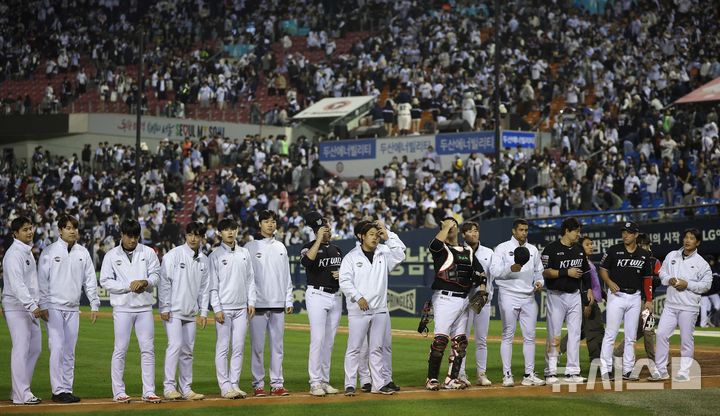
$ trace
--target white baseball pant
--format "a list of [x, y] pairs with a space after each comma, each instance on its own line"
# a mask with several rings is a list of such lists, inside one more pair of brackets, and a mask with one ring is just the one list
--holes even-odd
[[[388, 318], [386, 322], [383, 362], [384, 376], [385, 380], [388, 380], [388, 383], [393, 380], [392, 371], [392, 336], [391, 321], [388, 313]], [[361, 374], [361, 381], [362, 379], [362, 372]]]
[[467, 312], [469, 300], [466, 298], [450, 296], [441, 294], [441, 291], [436, 290], [432, 297], [432, 301], [434, 316], [434, 331], [435, 335], [442, 334], [446, 335], [451, 339], [456, 336], [464, 334], [466, 330], [468, 317]]
[[330, 376], [331, 357], [336, 333], [342, 311], [342, 296], [340, 291], [334, 294], [324, 292], [316, 289], [308, 288], [305, 295], [306, 305], [310, 327], [310, 348], [308, 356], [308, 364], [309, 382], [311, 386], [329, 382]]
[[250, 322], [250, 326], [252, 353], [251, 358], [252, 384], [254, 389], [264, 388], [264, 380], [265, 376], [264, 359], [265, 336], [267, 332], [270, 349], [270, 386], [273, 388], [282, 387], [284, 382], [282, 365], [284, 346], [284, 328], [285, 314], [284, 310], [278, 311], [271, 311], [267, 310], [261, 313], [256, 313]]
[[557, 375], [557, 369], [563, 321], [566, 322], [568, 335], [567, 348], [567, 358], [565, 375], [580, 375], [580, 348], [582, 317], [582, 304], [580, 292], [576, 291], [572, 293], [553, 290], [547, 290], [547, 338], [545, 352], [546, 367], [544, 372], [545, 376]]
[[73, 389], [74, 375], [75, 349], [78, 337], [79, 325], [79, 312], [53, 309], [48, 309], [49, 317], [46, 326], [48, 337], [48, 345], [50, 353], [49, 363], [50, 365], [50, 379], [52, 394], [57, 395], [61, 393], [72, 393]]
[[503, 330], [500, 350], [503, 367], [503, 374], [512, 374], [512, 344], [517, 324], [519, 320], [523, 341], [523, 346], [524, 366], [525, 374], [532, 374], [534, 370], [535, 348], [535, 335], [538, 309], [533, 295], [529, 296], [519, 296], [507, 291], [501, 289], [499, 292], [499, 305]]
[[[178, 391], [185, 396], [191, 392], [192, 378], [193, 352], [196, 333], [196, 324], [195, 320], [182, 320], [171, 316], [168, 321], [163, 321], [167, 335], [168, 343], [166, 350], [164, 370], [164, 392]], [[176, 374], [179, 366], [179, 377], [176, 385]]]
[[[237, 310], [224, 310], [224, 323], [220, 323], [216, 321], [216, 330], [217, 334], [215, 362], [218, 384], [223, 395], [234, 389], [239, 388], [239, 380], [242, 368], [245, 339], [248, 326], [247, 308]], [[228, 363], [228, 351], [232, 348], [229, 364]]]
[[22, 404], [34, 396], [30, 388], [35, 367], [42, 348], [42, 335], [39, 320], [26, 311], [5, 311], [5, 317], [8, 327], [12, 343], [11, 358], [11, 380], [12, 384], [11, 399], [14, 404]]
[[[372, 384], [372, 379], [370, 371], [368, 337], [366, 336], [361, 346], [359, 353], [359, 363], [357, 371], [361, 386], [365, 384]], [[387, 361], [384, 361], [384, 365], [385, 365]]]
[[141, 355], [141, 375], [143, 386], [143, 396], [155, 395], [155, 366], [154, 343], [154, 324], [152, 311], [134, 312], [119, 312], [113, 311], [114, 327], [114, 348], [111, 365], [111, 374], [113, 397], [117, 397], [126, 393], [124, 379], [125, 359], [130, 339], [131, 333], [134, 327]]
[[348, 343], [344, 362], [345, 374], [344, 387], [355, 387], [358, 373], [358, 367], [367, 363], [361, 356], [361, 351], [366, 341], [368, 346], [368, 356], [371, 378], [372, 390], [377, 391], [391, 381], [387, 376], [387, 370], [385, 366], [387, 350], [385, 346], [386, 340], [387, 322], [389, 318], [388, 312], [383, 313], [356, 315], [348, 315], [349, 329]]
[[681, 356], [681, 363], [678, 375], [689, 376], [689, 370], [691, 366], [694, 355], [694, 339], [693, 334], [698, 312], [682, 310], [666, 303], [659, 321], [658, 327], [656, 333], [656, 366], [660, 372], [667, 373], [667, 369], [669, 358], [669, 340], [677, 326], [679, 326], [681, 342], [680, 350]]
[[[480, 313], [476, 313], [471, 309], [468, 308], [467, 317], [466, 334], [469, 335], [474, 327], [474, 336], [476, 347], [476, 367], [478, 376], [487, 371], [487, 336], [489, 327], [491, 302], [488, 298], [488, 303], [481, 309]], [[460, 378], [467, 379], [466, 366], [467, 359], [463, 361], [459, 375]], [[451, 348], [451, 354], [455, 353]]]
[[710, 323], [710, 315], [712, 310], [719, 311], [720, 309], [720, 294], [714, 294], [709, 296], [702, 296], [700, 303], [700, 327], [708, 327]]
[[623, 366], [623, 374], [630, 372], [633, 368], [635, 363], [635, 356], [634, 347], [637, 335], [637, 329], [641, 308], [641, 296], [639, 292], [633, 294], [629, 294], [620, 291], [608, 294], [606, 313], [606, 320], [605, 333], [603, 339], [601, 351], [601, 373], [605, 374], [611, 372], [613, 367], [613, 352], [615, 340], [619, 330], [621, 320], [624, 325], [624, 343]]

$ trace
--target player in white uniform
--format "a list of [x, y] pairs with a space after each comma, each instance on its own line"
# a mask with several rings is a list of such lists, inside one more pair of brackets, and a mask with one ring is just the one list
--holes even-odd
[[[237, 246], [238, 223], [231, 219], [223, 219], [218, 224], [218, 230], [223, 242], [209, 255], [210, 271], [210, 301], [214, 311], [217, 335], [215, 360], [217, 377], [222, 396], [229, 399], [244, 398], [248, 395], [239, 388], [239, 379], [242, 368], [244, 344], [249, 320], [254, 316], [256, 299], [255, 279], [250, 253], [246, 248]], [[228, 354], [231, 344], [232, 350], [228, 367]]]
[[[490, 274], [490, 267], [492, 260], [493, 250], [480, 244], [479, 226], [476, 222], [466, 221], [461, 224], [460, 229], [464, 242], [470, 246], [474, 253], [476, 260], [479, 261], [485, 273], [487, 281], [486, 286], [486, 290], [488, 297], [486, 305], [481, 309], [480, 313], [476, 313], [469, 307], [467, 312], [468, 316], [466, 334], [470, 334], [473, 327], [476, 347], [476, 356], [477, 384], [483, 386], [489, 386], [493, 385], [486, 375], [487, 365], [487, 337], [491, 312], [491, 303], [493, 296], [493, 289], [492, 278]], [[458, 379], [468, 387], [472, 386], [466, 375], [466, 360], [463, 360]], [[478, 286], [469, 293], [468, 298], [471, 298], [479, 290]]]
[[712, 272], [710, 267], [697, 251], [702, 239], [702, 233], [697, 229], [689, 229], [684, 232], [683, 248], [669, 253], [666, 257], [660, 270], [660, 277], [662, 284], [668, 286], [664, 308], [658, 325], [656, 343], [656, 358], [657, 374], [653, 374], [648, 380], [653, 381], [660, 381], [670, 379], [667, 371], [669, 352], [669, 340], [675, 329], [679, 325], [681, 341], [681, 362], [679, 370], [674, 380], [680, 382], [690, 381], [690, 367], [694, 353], [694, 344], [693, 333], [698, 314], [701, 295], [709, 290], [712, 284]]
[[153, 249], [138, 242], [141, 230], [137, 220], [127, 219], [120, 225], [121, 243], [106, 254], [103, 260], [100, 276], [100, 284], [110, 292], [110, 302], [113, 307], [113, 317], [115, 341], [111, 364], [111, 372], [113, 399], [117, 402], [128, 402], [132, 399], [126, 394], [125, 384], [123, 379], [126, 355], [131, 333], [134, 328], [140, 349], [143, 390], [142, 401], [153, 403], [161, 403], [161, 398], [155, 394], [155, 371], [153, 305], [153, 288], [157, 286], [160, 276], [160, 264], [157, 256]]
[[36, 263], [32, 253], [32, 242], [34, 228], [29, 218], [22, 216], [14, 219], [11, 224], [14, 241], [3, 257], [4, 291], [2, 298], [2, 304], [12, 343], [11, 358], [11, 399], [14, 404], [36, 405], [42, 400], [35, 396], [30, 389], [35, 366], [41, 351], [41, 332], [39, 319], [47, 320], [47, 311], [43, 311], [39, 305], [39, 293]]
[[546, 384], [534, 373], [535, 345], [535, 332], [538, 308], [535, 299], [535, 292], [541, 290], [544, 284], [542, 263], [537, 248], [527, 242], [528, 224], [525, 219], [516, 219], [513, 224], [512, 237], [509, 241], [502, 243], [496, 247], [490, 268], [490, 272], [498, 287], [499, 297], [499, 304], [503, 329], [501, 345], [501, 356], [503, 364], [503, 387], [514, 387], [514, 380], [511, 367], [512, 353], [512, 344], [516, 326], [519, 319], [523, 337], [524, 375], [522, 385], [529, 386]]
[[[192, 379], [193, 351], [196, 332], [196, 318], [202, 330], [206, 327], [209, 296], [209, 266], [207, 258], [200, 250], [205, 233], [205, 228], [200, 222], [190, 222], [186, 227], [185, 244], [171, 249], [163, 258], [158, 291], [160, 315], [166, 330], [168, 341], [165, 358], [164, 379], [164, 398], [171, 400], [181, 399], [190, 400], [203, 400], [205, 395], [194, 392], [191, 387]], [[175, 383], [178, 364], [179, 364], [179, 382]]]
[[100, 302], [97, 292], [97, 278], [91, 256], [86, 248], [77, 243], [79, 236], [77, 219], [67, 214], [61, 214], [57, 220], [60, 239], [46, 247], [39, 258], [38, 275], [41, 309], [48, 311], [48, 321], [46, 325], [48, 336], [48, 344], [50, 352], [50, 379], [52, 391], [52, 401], [60, 403], [78, 403], [81, 399], [73, 394], [75, 351], [79, 328], [79, 305], [83, 286], [91, 307], [91, 322], [95, 323]]
[[[395, 233], [389, 232], [380, 220], [375, 223], [365, 223], [357, 232], [361, 242], [343, 258], [340, 269], [339, 285], [347, 300], [349, 328], [348, 344], [345, 359], [345, 395], [355, 395], [358, 365], [363, 365], [361, 355], [362, 345], [368, 337], [368, 342], [370, 369], [372, 381], [372, 392], [392, 395], [395, 391], [389, 384], [391, 380], [385, 367], [388, 338], [387, 333], [387, 323], [389, 316], [387, 305], [387, 287], [388, 275], [393, 268], [405, 259], [405, 246]], [[379, 244], [380, 239], [385, 240], [386, 244]]]
[[293, 313], [293, 286], [290, 275], [288, 254], [285, 246], [273, 237], [277, 227], [277, 214], [269, 209], [259, 213], [260, 237], [246, 244], [251, 257], [254, 271], [257, 297], [255, 314], [250, 321], [252, 352], [252, 368], [254, 395], [259, 397], [267, 395], [264, 386], [265, 371], [263, 358], [266, 332], [270, 346], [270, 376], [271, 396], [286, 396], [290, 394], [283, 386], [284, 382], [282, 366], [283, 356], [283, 343], [285, 314]]

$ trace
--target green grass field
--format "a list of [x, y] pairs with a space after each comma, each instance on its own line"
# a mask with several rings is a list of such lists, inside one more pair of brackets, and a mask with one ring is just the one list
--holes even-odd
[[[89, 323], [89, 313], [82, 313], [81, 318], [80, 334], [76, 352], [75, 394], [84, 398], [111, 398], [110, 371], [110, 359], [113, 348], [113, 329], [111, 317], [101, 317], [95, 325]], [[650, 414], [635, 407], [644, 407], [641, 400], [636, 402], [635, 397], [651, 398], [645, 394], [669, 394], [670, 392], [648, 393], [632, 392], [627, 403], [614, 403], [615, 399], [604, 400], [604, 393], [583, 396], [559, 395], [541, 399], [515, 398], [489, 398], [482, 406], [508, 414], [548, 413], [567, 414], [592, 411], [610, 414], [623, 414], [631, 410], [633, 415]], [[393, 341], [393, 365], [394, 379], [399, 386], [420, 386], [424, 383], [427, 365], [427, 356], [430, 340], [415, 333], [414, 337], [395, 337]], [[286, 330], [284, 367], [285, 385], [291, 392], [308, 392], [307, 359], [310, 332], [303, 330]], [[219, 391], [215, 377], [214, 358], [215, 330], [210, 324], [205, 330], [198, 330], [194, 356], [194, 391], [217, 395]], [[3, 322], [0, 326], [0, 398], [7, 400], [10, 390], [10, 352], [11, 344], [7, 327]], [[127, 358], [125, 376], [128, 394], [137, 398], [141, 391], [139, 355], [136, 339], [133, 335]], [[50, 398], [47, 339], [43, 328], [43, 351], [36, 368], [32, 386], [33, 392], [46, 400]], [[332, 360], [331, 383], [342, 389], [344, 352], [347, 344], [347, 334], [337, 333]], [[398, 398], [388, 402], [362, 402], [363, 409], [378, 414], [405, 413], [417, 405]], [[157, 393], [162, 394], [163, 367], [166, 338], [162, 324], [158, 321], [155, 328], [156, 380]], [[473, 399], [423, 401], [422, 409], [444, 411], [473, 407]], [[501, 365], [498, 342], [490, 342], [488, 348], [488, 375], [495, 384], [501, 381]], [[357, 405], [335, 404], [315, 404], [312, 409], [320, 414], [358, 414]], [[261, 406], [264, 414], [297, 414], [302, 406], [274, 404]], [[544, 348], [545, 330], [537, 329], [536, 371], [541, 374], [544, 366]], [[247, 341], [240, 387], [250, 393], [249, 345]], [[393, 328], [414, 331], [417, 326], [417, 318], [392, 318]], [[523, 373], [521, 344], [513, 347], [515, 379]], [[720, 347], [720, 338], [696, 337], [696, 346]], [[202, 410], [194, 409], [185, 413], [173, 409], [172, 414], [209, 414], [218, 412], [218, 407]], [[702, 390], [703, 397], [716, 397], [708, 403], [720, 403], [720, 389]], [[468, 357], [470, 378], [474, 380], [474, 343], [470, 345]], [[307, 324], [307, 315], [292, 315], [286, 320], [290, 323]], [[491, 321], [490, 336], [500, 336], [500, 321]], [[581, 353], [583, 370], [588, 368], [587, 351], [584, 347]], [[684, 391], [683, 402], [692, 402], [689, 395], [701, 392]], [[518, 403], [511, 408], [504, 404], [508, 399]], [[702, 407], [688, 414], [700, 414], [708, 407]], [[171, 414], [158, 408], [152, 414]], [[678, 345], [679, 339], [675, 335], [671, 340], [674, 346]], [[347, 317], [342, 317], [341, 326], [347, 326]], [[653, 398], [648, 403], [654, 403], [659, 399]], [[645, 354], [638, 350], [638, 358]], [[545, 327], [541, 321], [537, 327]]]

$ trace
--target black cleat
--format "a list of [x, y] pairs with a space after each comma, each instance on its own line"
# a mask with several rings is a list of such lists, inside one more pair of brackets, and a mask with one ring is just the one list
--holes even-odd
[[372, 387], [371, 383], [366, 383], [361, 386], [361, 391], [365, 393], [369, 393], [372, 391]]
[[396, 385], [392, 380], [387, 386], [391, 389], [396, 392], [400, 391], [400, 387]]
[[344, 393], [345, 396], [354, 396], [356, 395], [356, 391], [354, 387], [346, 387]]

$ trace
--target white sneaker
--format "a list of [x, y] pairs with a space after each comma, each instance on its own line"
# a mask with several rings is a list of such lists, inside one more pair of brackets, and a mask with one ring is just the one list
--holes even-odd
[[456, 390], [463, 389], [467, 386], [465, 384], [457, 379], [446, 379], [445, 383], [443, 384], [443, 388], [445, 389], [452, 390]]
[[164, 392], [164, 398], [168, 400], [175, 400], [182, 399], [183, 395], [176, 390], [174, 390], [170, 391]]
[[322, 397], [326, 395], [326, 393], [322, 386], [323, 385], [313, 385], [315, 386], [311, 386], [310, 395], [318, 397]]
[[512, 375], [508, 373], [503, 378], [503, 384], [502, 382], [503, 387], [513, 387], [514, 385], [514, 379]]
[[183, 399], [193, 401], [202, 400], [206, 397], [202, 394], [196, 393], [195, 392], [191, 390], [191, 391], [183, 396]]
[[233, 389], [231, 389], [222, 395], [223, 398], [228, 399], [236, 399], [240, 397], [240, 396], [239, 392]]
[[323, 383], [322, 385], [322, 389], [328, 394], [338, 394], [339, 392], [339, 390], [335, 388], [328, 383]]
[[580, 384], [584, 383], [588, 380], [587, 379], [579, 375], [566, 375], [563, 379], [564, 384], [565, 383], [572, 384]]
[[247, 393], [242, 390], [238, 388], [233, 388], [234, 391], [238, 393], [238, 397], [242, 399], [246, 398], [247, 397]]
[[477, 380], [477, 384], [483, 386], [490, 386], [493, 384], [492, 383], [487, 377], [485, 373], [480, 373]]
[[537, 377], [535, 373], [532, 373], [524, 377], [521, 383], [524, 386], [542, 386], [546, 384], [545, 381]]
[[552, 384], [556, 384], [560, 382], [559, 378], [555, 375], [547, 375], [549, 376], [545, 376], [545, 380], [546, 384], [550, 385]]
[[472, 386], [472, 383], [468, 380], [466, 376], [462, 376], [458, 377], [457, 381], [463, 384], [464, 384], [465, 387], [463, 388], [468, 388]]
[[647, 380], [647, 381], [652, 382], [659, 382], [669, 380], [670, 378], [669, 374], [665, 373], [660, 373], [659, 372], [652, 374]]

